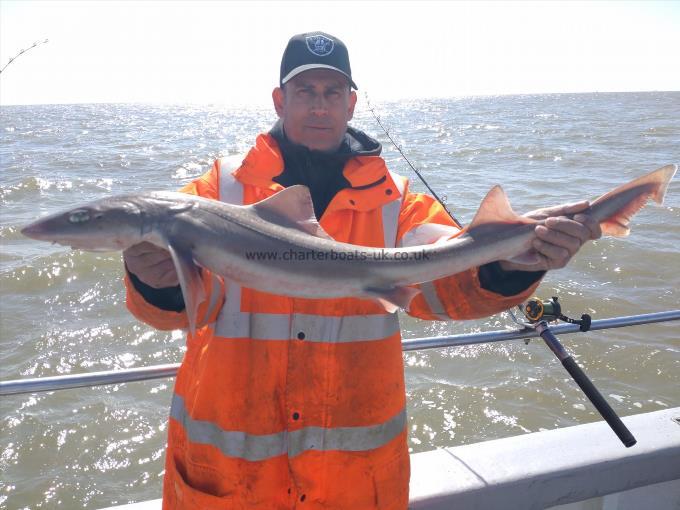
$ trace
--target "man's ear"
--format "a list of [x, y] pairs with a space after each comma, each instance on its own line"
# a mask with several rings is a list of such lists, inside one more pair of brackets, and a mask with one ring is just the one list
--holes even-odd
[[353, 117], [355, 107], [357, 100], [357, 95], [355, 91], [350, 91], [349, 101], [348, 116], [348, 120], [351, 120]]
[[284, 93], [282, 87], [275, 87], [272, 92], [272, 97], [276, 113], [280, 119], [283, 115]]

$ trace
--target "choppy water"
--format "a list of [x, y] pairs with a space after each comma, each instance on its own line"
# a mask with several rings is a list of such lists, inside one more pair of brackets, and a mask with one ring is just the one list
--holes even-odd
[[[184, 340], [180, 332], [158, 332], [136, 321], [124, 308], [120, 254], [91, 254], [23, 239], [18, 227], [45, 213], [115, 193], [176, 188], [204, 172], [215, 157], [246, 151], [257, 133], [267, 129], [276, 120], [271, 109], [230, 109], [218, 106], [60, 105], [1, 107], [0, 240], [0, 367], [2, 380], [134, 367], [181, 361]], [[680, 93], [659, 93], [508, 96], [378, 104], [379, 111], [407, 153], [463, 221], [469, 221], [488, 187], [501, 182], [518, 212], [598, 195], [619, 183], [668, 163], [680, 162]], [[92, 508], [159, 497], [172, 379], [1, 398], [0, 508]], [[551, 353], [540, 342], [496, 344], [405, 353], [411, 444], [413, 452], [594, 421], [599, 417]], [[538, 292], [542, 297], [559, 296], [567, 313], [577, 316], [586, 311], [597, 318], [680, 309], [680, 178], [675, 178], [663, 208], [647, 208], [634, 218], [633, 234], [625, 239], [602, 239], [587, 246], [569, 268], [549, 274]], [[563, 337], [564, 342], [621, 416], [680, 406], [680, 328], [676, 322]], [[505, 313], [482, 321], [428, 323], [402, 316], [402, 328], [406, 338], [504, 328], [513, 324]], [[378, 128], [367, 109], [359, 107], [354, 125], [376, 135], [385, 145], [384, 155], [392, 168], [411, 177], [414, 189], [424, 189]]]

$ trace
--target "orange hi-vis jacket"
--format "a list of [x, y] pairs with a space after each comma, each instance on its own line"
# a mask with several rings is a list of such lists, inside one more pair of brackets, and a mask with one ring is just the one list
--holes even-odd
[[[408, 503], [409, 465], [405, 392], [400, 330], [397, 314], [388, 314], [377, 301], [354, 298], [312, 300], [273, 295], [244, 287], [202, 270], [207, 299], [199, 309], [197, 334], [188, 336], [187, 351], [177, 377], [171, 411], [163, 497], [163, 509], [360, 509], [405, 510]], [[320, 219], [321, 226], [335, 240], [362, 246], [387, 247], [427, 244], [460, 231], [438, 202], [426, 195], [410, 193], [407, 180], [389, 172], [380, 156], [358, 156], [348, 161], [342, 172], [352, 186], [337, 193]], [[242, 163], [219, 159], [206, 174], [182, 189], [186, 192], [234, 204], [252, 204], [279, 192], [283, 187], [271, 179], [283, 171], [283, 158], [272, 135], [261, 135]], [[468, 319], [487, 316], [510, 307], [529, 297], [537, 284], [518, 295], [507, 297], [482, 289], [476, 269], [421, 285], [422, 293], [414, 299], [407, 313], [425, 319]], [[187, 313], [161, 310], [147, 303], [126, 277], [128, 307], [136, 317], [161, 330], [188, 328]]]

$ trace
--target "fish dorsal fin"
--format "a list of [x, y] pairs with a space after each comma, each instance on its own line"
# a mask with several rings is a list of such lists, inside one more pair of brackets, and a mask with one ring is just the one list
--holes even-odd
[[315, 215], [311, 196], [307, 187], [302, 185], [295, 185], [284, 189], [272, 196], [249, 206], [255, 214], [267, 221], [281, 226], [294, 228], [314, 236], [326, 239], [332, 239], [323, 229], [318, 222]]
[[[473, 238], [492, 237], [498, 237], [500, 231], [498, 225], [510, 225], [535, 224], [536, 220], [521, 216], [513, 211], [506, 194], [500, 186], [496, 184], [487, 194], [483, 200], [472, 222], [466, 229], [466, 234]], [[509, 260], [515, 263], [523, 265], [534, 265], [541, 260], [532, 248], [527, 251], [516, 255]]]
[[500, 186], [496, 184], [487, 194], [483, 200], [472, 222], [467, 228], [468, 232], [486, 225], [502, 223], [510, 223], [514, 224], [521, 223], [535, 223], [535, 221], [519, 215], [512, 210], [506, 194]]

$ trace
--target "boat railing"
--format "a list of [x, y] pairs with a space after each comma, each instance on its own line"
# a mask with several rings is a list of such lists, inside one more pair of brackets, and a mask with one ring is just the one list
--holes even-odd
[[[176, 375], [180, 364], [165, 364], [145, 367], [57, 376], [0, 381], [0, 396], [53, 391], [57, 390], [115, 384], [172, 377]], [[525, 327], [514, 329], [421, 338], [406, 339], [402, 341], [403, 351], [409, 351], [497, 342], [538, 337], [539, 333], [534, 328]], [[671, 321], [680, 320], [680, 310], [672, 310], [663, 312], [617, 317], [592, 321], [590, 330], [600, 330]], [[578, 324], [558, 324], [550, 327], [554, 334], [581, 333]]]

